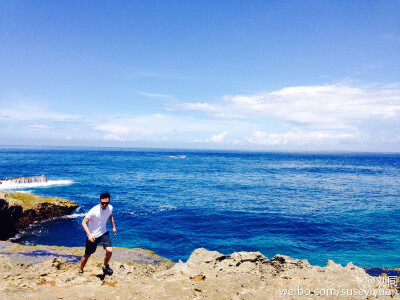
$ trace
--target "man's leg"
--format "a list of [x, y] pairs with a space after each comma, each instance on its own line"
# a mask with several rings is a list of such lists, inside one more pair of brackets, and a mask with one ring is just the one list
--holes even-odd
[[105, 247], [106, 252], [104, 260], [104, 266], [106, 267], [109, 263], [110, 260], [112, 256], [112, 247]]
[[86, 240], [86, 242], [85, 253], [81, 260], [80, 267], [80, 272], [83, 272], [83, 270], [89, 258], [96, 250], [97, 246], [99, 242], [95, 239], [95, 242], [90, 242], [87, 237]]
[[88, 260], [91, 255], [90, 254], [86, 254], [82, 257], [80, 265], [80, 271], [83, 272], [83, 270]]
[[102, 235], [99, 239], [103, 246], [106, 251], [104, 262], [103, 273], [106, 275], [112, 275], [113, 273], [113, 271], [108, 265], [112, 255], [112, 245], [109, 236], [109, 232], [107, 231], [106, 233]]

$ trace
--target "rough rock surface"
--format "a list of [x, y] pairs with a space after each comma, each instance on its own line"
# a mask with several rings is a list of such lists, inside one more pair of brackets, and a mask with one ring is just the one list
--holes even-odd
[[59, 217], [70, 214], [79, 206], [76, 202], [67, 200], [65, 199], [41, 197], [25, 193], [19, 193], [7, 194], [0, 191], [0, 240], [5, 240], [13, 236], [18, 232], [29, 227], [29, 225], [35, 222]]
[[[333, 299], [375, 299], [371, 291], [383, 291], [376, 298], [385, 299], [399, 298], [396, 288], [385, 283], [381, 283], [366, 274], [364, 270], [349, 263], [345, 268], [329, 260], [326, 267], [312, 266], [305, 260], [298, 260], [278, 254], [270, 260], [258, 252], [239, 252], [228, 255], [200, 248], [194, 251], [186, 263], [180, 262], [174, 265], [164, 263], [156, 265], [132, 263], [113, 258], [110, 265], [114, 270], [114, 275], [104, 277], [101, 272], [102, 261], [91, 257], [83, 275], [78, 274], [78, 264], [67, 263], [62, 259], [56, 258], [37, 264], [17, 262], [0, 254], [0, 264], [4, 270], [0, 273], [0, 299], [6, 299], [183, 299]], [[282, 294], [282, 289], [286, 289], [287, 295]]]

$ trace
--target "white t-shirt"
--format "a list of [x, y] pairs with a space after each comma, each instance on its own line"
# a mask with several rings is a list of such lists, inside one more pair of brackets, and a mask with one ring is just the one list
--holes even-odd
[[104, 210], [102, 209], [100, 204], [91, 209], [85, 216], [89, 221], [88, 227], [91, 234], [92, 235], [96, 238], [102, 235], [107, 231], [106, 226], [107, 219], [108, 219], [111, 214], [112, 216], [113, 207], [109, 204]]

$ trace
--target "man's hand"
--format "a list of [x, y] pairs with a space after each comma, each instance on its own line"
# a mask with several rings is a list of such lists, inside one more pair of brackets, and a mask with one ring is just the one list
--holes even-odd
[[90, 235], [88, 235], [88, 239], [89, 241], [94, 243], [95, 241], [95, 240], [94, 236]]
[[115, 225], [114, 220], [112, 215], [110, 215], [109, 218], [111, 224], [113, 228], [113, 235], [116, 235], [117, 231]]

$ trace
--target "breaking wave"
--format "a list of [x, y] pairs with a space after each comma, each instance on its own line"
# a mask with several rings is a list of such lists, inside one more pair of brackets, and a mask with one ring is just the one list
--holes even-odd
[[168, 158], [180, 159], [184, 159], [188, 156], [184, 155], [171, 155], [167, 157], [170, 157]]
[[44, 187], [57, 186], [61, 186], [70, 185], [76, 183], [72, 180], [49, 180], [46, 182], [39, 182], [25, 183], [21, 183], [9, 182], [5, 181], [0, 184], [0, 189], [3, 190], [11, 190], [23, 188], [31, 188]]
[[66, 219], [73, 219], [81, 217], [85, 217], [87, 213], [72, 213], [74, 214], [62, 216], [61, 218]]

